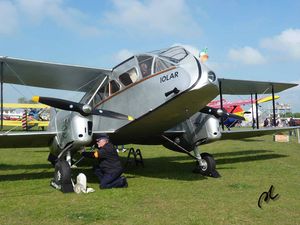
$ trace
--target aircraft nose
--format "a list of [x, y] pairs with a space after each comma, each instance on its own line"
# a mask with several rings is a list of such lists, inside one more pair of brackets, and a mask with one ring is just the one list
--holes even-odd
[[214, 72], [213, 71], [209, 71], [208, 74], [208, 79], [211, 83], [215, 82], [217, 77], [216, 76]]

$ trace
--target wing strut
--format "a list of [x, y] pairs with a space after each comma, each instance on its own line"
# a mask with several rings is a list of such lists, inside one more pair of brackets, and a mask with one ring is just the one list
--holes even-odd
[[254, 113], [253, 100], [253, 94], [251, 93], [250, 97], [251, 95], [251, 108], [252, 122], [252, 127], [254, 130], [254, 124], [253, 126], [254, 122]]
[[98, 92], [104, 85], [105, 84], [107, 83], [105, 83], [108, 78], [108, 76], [106, 75], [99, 86], [89, 100], [87, 104], [90, 105], [91, 101], [93, 100], [95, 96]]
[[259, 125], [258, 110], [258, 100], [257, 93], [255, 93], [255, 97], [256, 111], [256, 128], [259, 129]]
[[[268, 94], [269, 92], [270, 94], [270, 89], [269, 87], [271, 86], [272, 99], [273, 121], [273, 126], [277, 127], [276, 122], [276, 117], [275, 110], [276, 112], [275, 103], [275, 95], [274, 97], [275, 89], [279, 92], [288, 88], [290, 87], [284, 87], [289, 84], [287, 84], [262, 82], [259, 82], [261, 86], [255, 87], [257, 86], [252, 87], [250, 82], [249, 81], [218, 79], [219, 83], [220, 105], [221, 110], [223, 107], [223, 92], [226, 94], [231, 93], [229, 94], [234, 94], [231, 89], [233, 87], [230, 85], [232, 81], [236, 82], [236, 86], [241, 86], [246, 87], [247, 85], [247, 91], [242, 94], [246, 94], [246, 92], [250, 93], [251, 98], [252, 124], [253, 130], [255, 127], [259, 130], [258, 109], [258, 94], [264, 94], [269, 90]], [[256, 121], [254, 115], [253, 99], [253, 95], [255, 96], [255, 100], [256, 110], [255, 109], [256, 117]], [[221, 122], [222, 129], [224, 132], [224, 121], [222, 117], [220, 123]], [[224, 81], [225, 85], [224, 88], [222, 81]], [[254, 89], [254, 94], [250, 92]], [[242, 93], [241, 91], [240, 89], [240, 93]], [[253, 88], [252, 90], [250, 89]]]
[[[219, 82], [219, 86], [220, 100], [220, 107], [223, 111], [223, 105], [222, 94], [223, 96], [222, 91], [222, 83], [220, 79]], [[222, 116], [221, 118], [221, 123], [223, 132], [224, 130], [224, 120]]]
[[275, 110], [275, 105], [274, 90], [274, 85], [272, 85], [272, 99], [273, 113], [273, 124], [276, 128], [277, 124], [276, 126]]
[[3, 74], [3, 67], [4, 63], [5, 62], [1, 61], [1, 66], [0, 71], [1, 69], [0, 74], [1, 78], [0, 79], [1, 79], [0, 83], [1, 81], [0, 87], [1, 85], [1, 94], [0, 92], [1, 98], [0, 96], [1, 100], [1, 132], [3, 129], [3, 79], [4, 81]]

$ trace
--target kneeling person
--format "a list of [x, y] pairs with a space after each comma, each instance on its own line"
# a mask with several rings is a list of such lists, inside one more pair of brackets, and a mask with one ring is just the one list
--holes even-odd
[[106, 134], [96, 139], [97, 146], [98, 150], [91, 152], [83, 152], [82, 155], [88, 157], [90, 157], [98, 159], [99, 163], [95, 168], [95, 173], [99, 179], [100, 183], [100, 189], [113, 188], [118, 188], [127, 187], [128, 185], [125, 177], [121, 176], [123, 172], [123, 170], [118, 154], [113, 145], [109, 142], [109, 138]]

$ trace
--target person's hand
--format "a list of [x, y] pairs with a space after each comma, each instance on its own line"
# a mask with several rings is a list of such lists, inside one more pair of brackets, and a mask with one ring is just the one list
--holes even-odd
[[94, 152], [92, 151], [93, 152], [88, 152], [84, 151], [80, 154], [84, 157], [90, 158], [94, 158]]

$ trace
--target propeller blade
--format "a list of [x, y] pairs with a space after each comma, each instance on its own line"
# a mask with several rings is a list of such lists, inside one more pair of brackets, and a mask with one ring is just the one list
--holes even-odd
[[98, 115], [107, 117], [112, 118], [124, 120], [128, 120], [131, 121], [135, 119], [131, 116], [127, 115], [112, 111], [100, 109], [95, 109], [93, 110], [92, 110], [91, 114], [94, 115]]
[[134, 120], [134, 118], [128, 115], [122, 114], [120, 113], [107, 110], [98, 109], [94, 109], [92, 110], [91, 106], [66, 100], [54, 98], [47, 97], [33, 96], [32, 99], [35, 102], [39, 102], [48, 105], [52, 107], [58, 108], [63, 110], [72, 111], [78, 112], [84, 116], [93, 115], [97, 115], [112, 118], [124, 120], [130, 120], [130, 121]]
[[219, 109], [207, 106], [204, 107], [204, 108], [200, 110], [200, 112], [208, 114], [213, 115], [217, 118], [218, 118], [222, 117], [226, 119], [227, 118], [229, 117], [232, 118], [239, 120], [245, 120], [245, 118], [237, 115], [235, 114], [229, 113], [225, 110], [223, 109]]
[[50, 106], [56, 108], [64, 110], [73, 111], [80, 112], [78, 113], [83, 113], [82, 106], [83, 108], [83, 104], [78, 103], [66, 100], [56, 98], [44, 97], [37, 96], [33, 96], [32, 99], [35, 102], [39, 102]]
[[237, 120], [245, 120], [245, 118], [241, 116], [231, 113], [226, 112], [226, 114], [225, 112], [226, 116], [222, 116], [227, 118], [230, 117], [228, 118], [233, 118]]
[[199, 111], [206, 114], [214, 115], [216, 118], [220, 118], [222, 116], [223, 110], [207, 106], [206, 106]]

